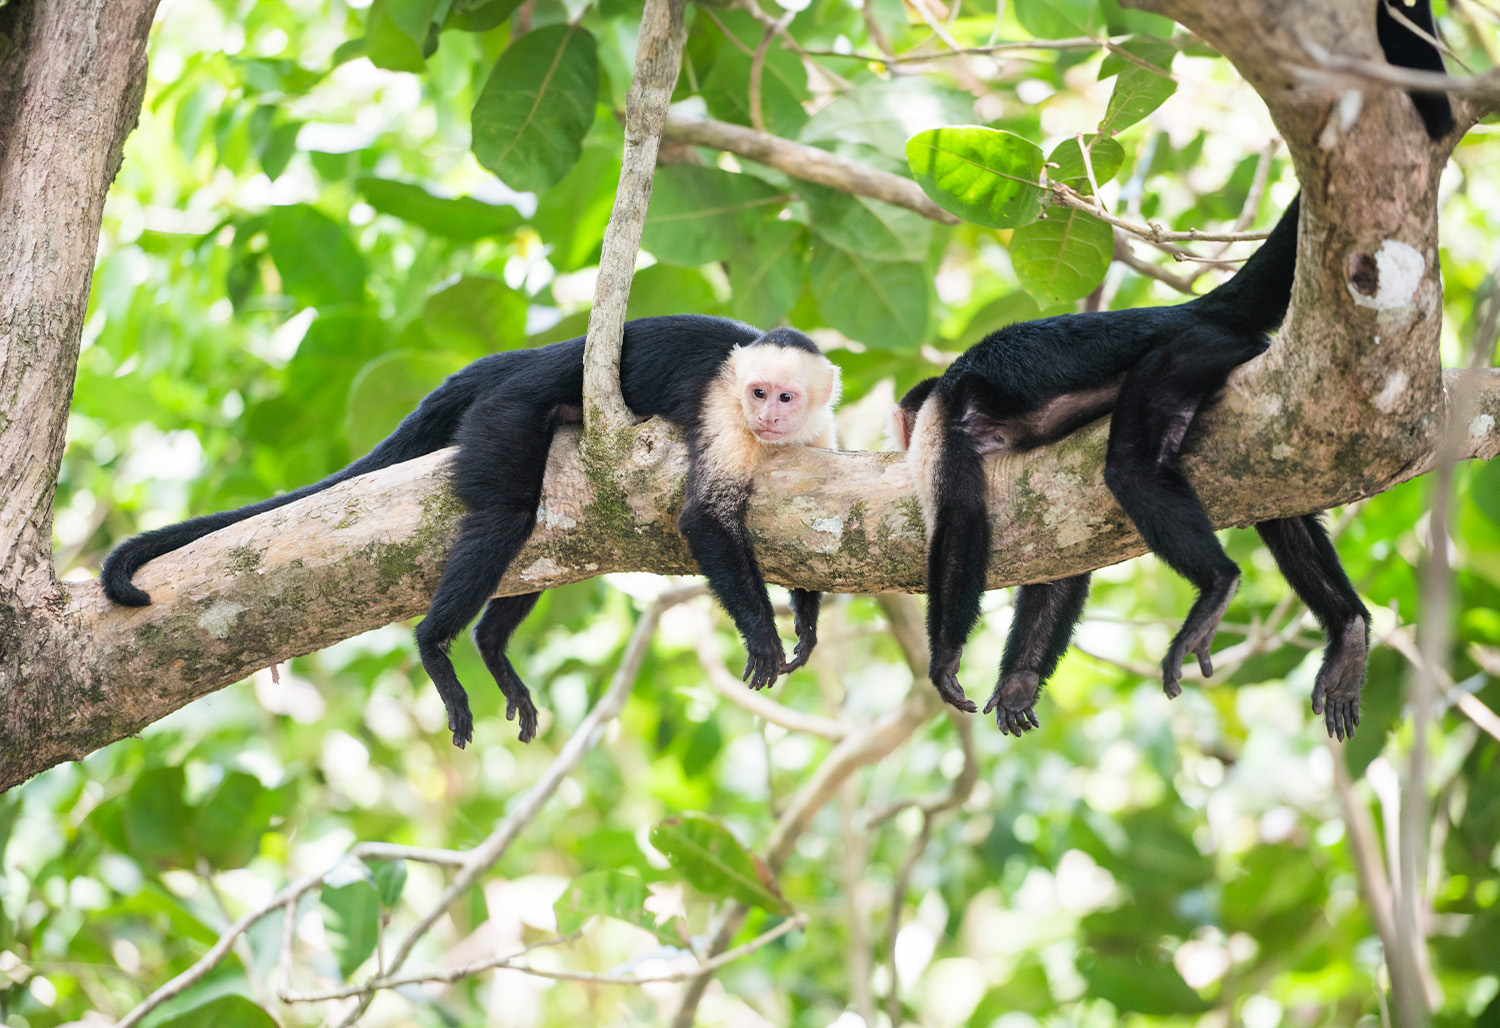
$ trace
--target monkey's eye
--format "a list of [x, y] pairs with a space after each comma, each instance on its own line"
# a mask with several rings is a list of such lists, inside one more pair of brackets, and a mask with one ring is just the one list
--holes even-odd
[[780, 393], [779, 400], [783, 403], [789, 403], [793, 400], [792, 394], [786, 392]]
[[757, 399], [766, 399], [766, 393], [763, 388], [756, 387], [752, 391], [753, 396]]

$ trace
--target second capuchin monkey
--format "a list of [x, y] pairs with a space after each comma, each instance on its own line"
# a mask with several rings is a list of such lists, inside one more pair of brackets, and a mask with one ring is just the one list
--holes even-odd
[[[144, 607], [151, 598], [130, 580], [144, 563], [222, 528], [326, 489], [336, 483], [456, 444], [452, 486], [468, 510], [427, 614], [416, 630], [421, 659], [445, 703], [453, 743], [461, 748], [472, 739], [472, 714], [447, 652], [452, 640], [483, 610], [474, 632], [475, 643], [507, 701], [507, 720], [518, 719], [521, 742], [534, 738], [538, 716], [529, 691], [505, 655], [506, 643], [541, 593], [492, 598], [493, 592], [534, 528], [549, 448], [558, 425], [582, 420], [584, 338], [486, 356], [447, 378], [369, 454], [317, 483], [227, 512], [206, 515], [134, 537], [117, 547], [105, 560], [100, 579], [105, 594], [116, 603]], [[749, 659], [743, 676], [758, 690], [805, 663], [815, 645], [820, 594], [809, 590], [791, 589], [797, 643], [791, 661], [785, 660], [771, 605], [744, 521], [745, 505], [767, 456], [784, 446], [835, 446], [833, 411], [841, 392], [838, 370], [806, 336], [786, 327], [763, 333], [737, 321], [699, 314], [642, 318], [626, 323], [620, 375], [625, 403], [638, 418], [660, 416], [686, 427], [689, 451], [686, 499], [678, 524], [698, 565], [744, 639]]]
[[[1113, 411], [1104, 474], [1106, 484], [1151, 549], [1200, 592], [1161, 664], [1166, 694], [1178, 696], [1183, 661], [1192, 653], [1206, 676], [1212, 673], [1209, 645], [1239, 581], [1239, 570], [1220, 547], [1199, 498], [1178, 467], [1181, 448], [1200, 412], [1216, 398], [1232, 369], [1264, 352], [1290, 305], [1300, 201], [1294, 200], [1263, 245], [1231, 280], [1197, 299], [1176, 306], [1065, 315], [1012, 325], [991, 334], [963, 354], [940, 377], [922, 381], [902, 398], [894, 415], [897, 438], [908, 451], [928, 531], [930, 677], [946, 702], [975, 711], [956, 679], [962, 647], [978, 618], [991, 547], [984, 453], [1022, 451], [1053, 441]], [[1366, 666], [1370, 616], [1345, 573], [1317, 513], [1255, 524], [1286, 579], [1323, 627], [1328, 642], [1312, 693], [1312, 710], [1323, 715], [1329, 736], [1344, 740], [1356, 730]], [[1002, 732], [1019, 735], [1039, 725], [1034, 708], [1040, 690], [1066, 650], [1090, 588], [1088, 573], [1019, 587], [997, 684], [984, 710], [993, 710]], [[1398, 5], [1402, 17], [1392, 16], [1390, 0], [1375, 0], [1379, 44], [1391, 65], [1443, 71], [1429, 0]], [[1432, 143], [1442, 142], [1457, 127], [1449, 99], [1442, 92], [1412, 92], [1413, 111]]]

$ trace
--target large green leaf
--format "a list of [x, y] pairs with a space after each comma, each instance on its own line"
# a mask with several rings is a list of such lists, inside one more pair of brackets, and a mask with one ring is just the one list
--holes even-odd
[[1117, 134], [1144, 118], [1166, 101], [1176, 90], [1176, 82], [1168, 76], [1131, 63], [1118, 76], [1103, 119], [1099, 126], [1099, 133], [1107, 135]]
[[368, 880], [361, 878], [339, 887], [324, 886], [320, 893], [323, 920], [329, 944], [338, 960], [341, 972], [346, 979], [373, 953], [377, 943], [380, 920], [380, 901], [376, 890]]
[[434, 195], [418, 184], [366, 176], [358, 179], [356, 185], [362, 197], [377, 211], [400, 218], [429, 232], [459, 240], [471, 240], [508, 233], [520, 224], [521, 218], [514, 208], [486, 203], [471, 197], [444, 198]]
[[[550, 247], [549, 262], [559, 271], [573, 271], [598, 262], [604, 229], [610, 216], [621, 169], [618, 148], [588, 145], [573, 168], [557, 185], [540, 195], [537, 210], [531, 224]], [[660, 169], [657, 174], [659, 180], [666, 169]]]
[[155, 1028], [259, 1028], [277, 1028], [277, 1023], [266, 1011], [244, 996], [233, 994], [221, 996], [191, 1009], [167, 1021], [157, 1024]]
[[590, 917], [595, 915], [611, 917], [637, 926], [656, 935], [664, 944], [681, 946], [686, 942], [685, 927], [679, 917], [658, 926], [656, 915], [644, 907], [651, 893], [646, 883], [637, 877], [612, 870], [597, 870], [577, 877], [554, 905], [558, 931], [564, 934], [578, 931]]
[[1211, 1007], [1183, 979], [1173, 965], [1143, 946], [1135, 956], [1117, 956], [1084, 949], [1077, 958], [1078, 969], [1088, 983], [1090, 997], [1108, 1000], [1122, 1011], [1159, 1016], [1200, 1014]]
[[914, 212], [875, 200], [852, 196], [835, 190], [807, 183], [799, 183], [797, 190], [808, 207], [810, 226], [817, 235], [843, 249], [885, 260], [922, 261], [927, 257], [934, 223]]
[[1017, 229], [1012, 236], [1010, 247], [1012, 265], [1023, 287], [1045, 307], [1086, 296], [1102, 281], [1112, 259], [1113, 239], [1111, 227], [1100, 219], [1072, 208], [1053, 205], [1047, 208], [1047, 217]]
[[695, 266], [722, 259], [739, 251], [784, 202], [786, 194], [760, 179], [715, 168], [686, 165], [666, 166], [657, 172], [641, 246], [665, 263]]
[[594, 121], [599, 81], [599, 67], [595, 40], [585, 29], [571, 25], [555, 25], [524, 34], [503, 53], [485, 84], [472, 112], [472, 149], [479, 163], [516, 189], [542, 191], [559, 182], [579, 159], [582, 139]]
[[919, 185], [940, 207], [963, 219], [992, 228], [1011, 228], [1033, 222], [1040, 212], [1044, 190], [1038, 185], [1043, 163], [1041, 148], [1014, 133], [978, 126], [950, 126], [917, 133], [906, 142], [907, 161]]
[[810, 266], [811, 288], [821, 314], [826, 323], [865, 345], [877, 349], [915, 349], [926, 337], [928, 303], [932, 285], [924, 266], [913, 262], [881, 261], [828, 245], [817, 248]]
[[500, 279], [483, 275], [464, 275], [456, 282], [430, 296], [424, 303], [419, 324], [422, 336], [433, 346], [448, 351], [464, 363], [493, 352], [524, 346], [526, 316], [528, 301], [524, 294], [511, 289]]
[[187, 841], [188, 809], [183, 798], [185, 779], [183, 769], [177, 765], [151, 769], [138, 776], [130, 788], [123, 821], [125, 834], [133, 853], [144, 860], [185, 864], [188, 850]]
[[1052, 39], [1074, 37], [1092, 32], [1100, 23], [1097, 0], [1015, 0], [1014, 10], [1017, 19], [1026, 30], [1038, 39]]
[[260, 837], [269, 825], [270, 811], [266, 804], [267, 792], [258, 779], [244, 772], [231, 772], [224, 777], [212, 794], [197, 811], [191, 826], [192, 838], [198, 852], [208, 860], [211, 866], [220, 869], [242, 867], [255, 855]]
[[273, 207], [267, 212], [266, 229], [270, 252], [282, 281], [283, 291], [308, 306], [361, 303], [365, 296], [366, 268], [363, 257], [342, 225], [312, 206], [297, 204]]
[[791, 222], [772, 221], [756, 235], [750, 248], [733, 254], [728, 262], [734, 317], [763, 328], [769, 328], [780, 322], [795, 303], [800, 292], [805, 265], [806, 231], [802, 226]]
[[729, 830], [718, 822], [701, 814], [669, 819], [654, 827], [650, 833], [651, 844], [661, 851], [689, 884], [711, 896], [735, 900], [780, 914], [789, 914], [792, 910], [783, 897], [769, 869], [741, 845]]
[[377, 67], [398, 71], [422, 72], [427, 57], [435, 46], [432, 21], [439, 0], [372, 0], [366, 17], [365, 54]]
[[397, 349], [382, 355], [367, 363], [358, 373], [350, 386], [346, 415], [346, 431], [352, 453], [366, 453], [393, 431], [405, 415], [412, 411], [447, 375], [459, 370], [466, 362], [450, 354]]
[[453, 27], [472, 32], [484, 32], [503, 24], [523, 0], [454, 0], [444, 23], [444, 27]]
[[[794, 138], [809, 119], [801, 103], [808, 98], [806, 69], [801, 59], [791, 51], [777, 47], [770, 50], [764, 56], [761, 79], [761, 109], [766, 131], [784, 138]], [[702, 94], [713, 117], [747, 126], [753, 125], [749, 100], [752, 57], [732, 45], [723, 45], [702, 87]]]

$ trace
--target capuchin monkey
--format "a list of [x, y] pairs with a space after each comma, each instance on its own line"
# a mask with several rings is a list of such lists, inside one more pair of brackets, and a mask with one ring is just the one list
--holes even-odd
[[[928, 622], [931, 679], [945, 701], [973, 713], [957, 677], [962, 648], [978, 617], [992, 546], [983, 455], [1003, 451], [1025, 451], [1060, 438], [1113, 411], [1104, 474], [1106, 483], [1151, 550], [1198, 589], [1198, 596], [1161, 665], [1168, 698], [1179, 696], [1183, 660], [1192, 653], [1205, 675], [1211, 675], [1210, 643], [1239, 582], [1239, 570], [1219, 545], [1202, 504], [1178, 467], [1180, 450], [1199, 413], [1217, 397], [1233, 369], [1264, 352], [1288, 309], [1295, 265], [1299, 197], [1290, 205], [1265, 243], [1232, 279], [1205, 295], [1178, 306], [1065, 315], [1007, 326], [964, 353], [941, 376], [919, 383], [902, 398], [895, 413], [895, 434], [909, 454], [929, 537]], [[1354, 590], [1317, 514], [1263, 522], [1255, 526], [1291, 586], [1320, 622], [1328, 641], [1312, 695], [1312, 710], [1323, 715], [1330, 737], [1349, 738], [1357, 725], [1368, 648], [1369, 614]], [[1038, 726], [1035, 699], [1066, 649], [1087, 597], [1089, 574], [1020, 586], [996, 687], [987, 704], [1003, 733], [1018, 735]], [[1390, 16], [1381, 0], [1377, 12], [1380, 41], [1391, 63], [1441, 71], [1441, 56], [1424, 40]], [[1431, 140], [1439, 141], [1455, 127], [1449, 100], [1443, 94], [1412, 94], [1413, 104]], [[1431, 36], [1433, 20], [1427, 0], [1422, 0], [1402, 12]]]
[[[119, 604], [144, 607], [151, 599], [130, 580], [144, 563], [210, 533], [315, 493], [348, 479], [457, 444], [452, 486], [468, 510], [427, 614], [416, 630], [420, 656], [446, 706], [453, 743], [462, 748], [472, 739], [472, 714], [448, 655], [449, 644], [483, 608], [474, 642], [507, 701], [506, 719], [519, 719], [519, 738], [526, 743], [536, 734], [537, 714], [530, 693], [505, 655], [507, 641], [541, 594], [490, 598], [534, 527], [550, 443], [559, 424], [582, 420], [584, 338], [486, 356], [447, 378], [369, 454], [317, 483], [227, 512], [211, 514], [136, 536], [117, 547], [105, 560], [99, 580], [107, 597]], [[757, 690], [807, 662], [815, 644], [820, 593], [791, 589], [797, 643], [791, 661], [785, 661], [771, 605], [744, 521], [745, 505], [767, 457], [781, 447], [835, 445], [833, 410], [841, 393], [838, 370], [805, 335], [785, 327], [765, 333], [736, 321], [699, 314], [634, 319], [625, 325], [620, 380], [626, 404], [638, 418], [661, 416], [686, 427], [689, 453], [686, 499], [678, 524], [695, 560], [744, 639], [749, 656], [743, 677]]]

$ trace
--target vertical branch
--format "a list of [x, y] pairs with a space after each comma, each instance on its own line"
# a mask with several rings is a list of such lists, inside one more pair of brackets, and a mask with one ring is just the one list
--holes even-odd
[[67, 3], [10, 4], [0, 8], [0, 190], [0, 527], [0, 586], [19, 595], [19, 606], [36, 608], [52, 586], [52, 503], [106, 192], [121, 162], [124, 140], [137, 121], [146, 81], [146, 43], [157, 0], [73, 0]]
[[584, 387], [584, 415], [587, 435], [595, 436], [599, 429], [620, 430], [633, 423], [620, 389], [619, 376], [624, 323], [631, 282], [651, 193], [654, 170], [669, 103], [678, 77], [686, 34], [683, 17], [686, 0], [646, 0], [639, 34], [637, 59], [632, 85], [627, 95], [622, 171], [610, 220], [604, 235], [599, 271], [585, 346]]

